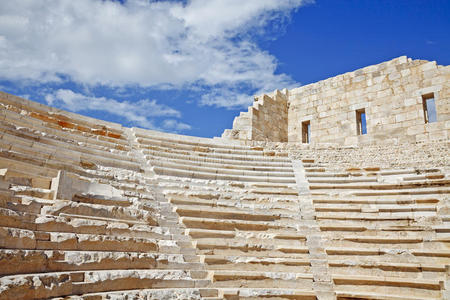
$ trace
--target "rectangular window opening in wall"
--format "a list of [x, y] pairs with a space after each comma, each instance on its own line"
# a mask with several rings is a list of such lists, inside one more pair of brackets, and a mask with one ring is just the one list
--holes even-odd
[[357, 130], [357, 135], [363, 135], [367, 134], [367, 130], [366, 117], [365, 109], [358, 109], [360, 110], [356, 110], [356, 114]]
[[434, 95], [432, 92], [431, 94], [423, 95], [422, 98], [424, 114], [424, 117], [425, 123], [430, 123], [437, 122], [437, 115], [435, 103]]
[[310, 121], [306, 121], [302, 122], [302, 143], [309, 143], [310, 141]]

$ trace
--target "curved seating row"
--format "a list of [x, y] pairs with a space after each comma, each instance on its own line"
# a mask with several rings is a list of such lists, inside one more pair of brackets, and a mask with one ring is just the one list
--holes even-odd
[[61, 111], [0, 93], [0, 298], [112, 299], [134, 298], [167, 299], [443, 299], [449, 295], [448, 281], [450, 260], [449, 238], [450, 226], [449, 204], [450, 184], [446, 169], [350, 167], [340, 161], [311, 158], [293, 162], [287, 152], [225, 142], [219, 139], [198, 138], [130, 128]]

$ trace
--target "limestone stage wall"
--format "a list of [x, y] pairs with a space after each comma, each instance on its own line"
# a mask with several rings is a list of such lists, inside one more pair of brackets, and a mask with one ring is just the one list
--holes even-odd
[[[334, 143], [342, 145], [370, 144], [381, 143], [417, 142], [448, 139], [450, 128], [450, 66], [438, 66], [435, 61], [414, 60], [403, 56], [380, 64], [370, 66], [321, 81], [290, 90], [289, 95], [288, 127], [289, 137], [289, 142], [302, 142], [302, 122], [310, 121], [311, 126], [310, 143]], [[429, 96], [434, 95], [437, 113], [437, 122], [425, 124], [423, 104], [423, 96]], [[365, 109], [367, 124], [367, 135], [357, 135], [356, 110]]]
[[[366, 144], [396, 144], [443, 140], [448, 140], [450, 128], [450, 66], [438, 66], [435, 61], [415, 60], [402, 56], [395, 59], [290, 90], [276, 91], [272, 94], [258, 96], [247, 112], [243, 112], [234, 120], [233, 129], [225, 131], [221, 138], [241, 141], [302, 142], [302, 122], [309, 122], [310, 128], [309, 144], [330, 144], [344, 146], [350, 146]], [[437, 122], [427, 123], [425, 119], [423, 100], [431, 97], [435, 99]], [[367, 134], [358, 134], [357, 110], [365, 112]], [[282, 98], [287, 97], [287, 102]]]

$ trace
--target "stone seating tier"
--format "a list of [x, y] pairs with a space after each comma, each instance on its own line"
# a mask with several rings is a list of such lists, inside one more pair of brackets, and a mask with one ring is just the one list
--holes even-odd
[[190, 137], [122, 126], [69, 113], [0, 93], [0, 299], [114, 299], [133, 298], [168, 299], [449, 299], [450, 242], [449, 166], [433, 165], [418, 168], [412, 160], [408, 167], [349, 164], [346, 158], [335, 159], [330, 149], [305, 150], [301, 158], [291, 154], [288, 146], [258, 143], [244, 145], [236, 141]]

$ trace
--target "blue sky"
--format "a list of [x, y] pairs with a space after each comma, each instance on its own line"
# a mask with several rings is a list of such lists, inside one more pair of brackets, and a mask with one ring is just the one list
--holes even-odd
[[232, 127], [232, 119], [251, 104], [253, 95], [310, 83], [349, 71], [404, 55], [417, 59], [435, 60], [442, 65], [450, 65], [450, 1], [438, 0], [400, 0], [394, 1], [374, 0], [209, 0], [163, 1], [131, 0], [126, 1], [72, 0], [0, 1], [0, 90], [63, 109], [98, 118], [133, 126], [205, 137], [220, 136], [224, 129]]

